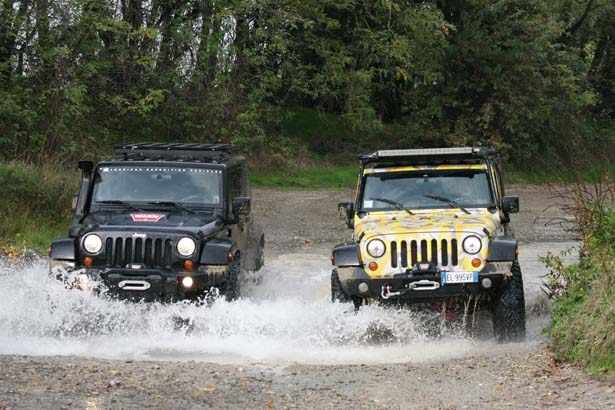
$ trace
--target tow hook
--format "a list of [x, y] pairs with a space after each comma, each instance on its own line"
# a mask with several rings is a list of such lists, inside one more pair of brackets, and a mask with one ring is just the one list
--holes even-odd
[[407, 292], [412, 290], [419, 291], [436, 290], [440, 288], [440, 283], [435, 281], [427, 280], [420, 280], [409, 284], [404, 288], [394, 291], [392, 285], [386, 285], [382, 286], [381, 295], [382, 299], [387, 299], [399, 296]]

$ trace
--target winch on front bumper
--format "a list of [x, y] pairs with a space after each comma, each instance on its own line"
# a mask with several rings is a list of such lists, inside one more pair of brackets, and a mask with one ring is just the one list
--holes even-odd
[[63, 281], [68, 287], [94, 291], [120, 300], [173, 302], [179, 300], [195, 300], [209, 293], [218, 294], [218, 290], [226, 283], [231, 273], [228, 265], [212, 265], [208, 266], [201, 266], [196, 270], [191, 272], [142, 268], [137, 269], [127, 268], [82, 268], [72, 272], [56, 273], [56, 278]]
[[447, 299], [452, 297], [493, 292], [504, 287], [511, 275], [512, 262], [488, 262], [481, 271], [469, 272], [463, 283], [455, 283], [447, 282], [447, 277], [458, 272], [440, 271], [432, 265], [427, 269], [409, 269], [404, 273], [387, 277], [373, 278], [366, 273], [363, 267], [337, 267], [336, 271], [344, 291], [350, 295], [358, 296], [366, 298], [389, 299], [403, 299], [409, 301], [421, 301]]

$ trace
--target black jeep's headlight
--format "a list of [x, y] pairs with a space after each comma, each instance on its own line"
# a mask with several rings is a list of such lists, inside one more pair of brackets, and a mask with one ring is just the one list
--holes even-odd
[[368, 253], [373, 257], [378, 258], [383, 256], [386, 250], [386, 246], [384, 242], [381, 240], [377, 239], [373, 239], [367, 243], [367, 247], [366, 248]]
[[472, 235], [465, 238], [462, 243], [463, 250], [467, 253], [472, 255], [476, 254], [480, 251], [482, 247], [482, 243], [480, 238], [476, 236]]
[[188, 237], [182, 237], [177, 243], [177, 250], [179, 254], [185, 257], [191, 256], [195, 252], [196, 248], [196, 244], [194, 240], [192, 238]]
[[99, 235], [93, 234], [89, 234], [84, 238], [83, 242], [83, 246], [85, 250], [89, 253], [94, 254], [99, 253], [102, 248], [102, 240]]

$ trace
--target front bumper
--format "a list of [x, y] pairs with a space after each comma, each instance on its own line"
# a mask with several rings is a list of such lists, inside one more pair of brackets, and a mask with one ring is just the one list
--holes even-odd
[[[210, 265], [202, 266], [193, 272], [143, 268], [139, 269], [117, 268], [81, 268], [71, 273], [55, 275], [59, 280], [63, 280], [68, 286], [85, 289], [91, 289], [98, 293], [104, 294], [116, 299], [151, 302], [155, 301], [164, 302], [171, 302], [179, 300], [193, 300], [201, 297], [213, 288], [220, 288], [228, 278], [229, 272], [229, 265]], [[182, 280], [187, 277], [192, 277], [192, 286], [186, 287], [182, 284]]]
[[[491, 294], [507, 286], [511, 273], [512, 262], [488, 263], [478, 274], [478, 281], [470, 283], [442, 283], [441, 272], [409, 272], [404, 275], [397, 275], [393, 277], [371, 278], [365, 271], [363, 267], [340, 267], [336, 268], [339, 279], [343, 289], [348, 294], [365, 298], [380, 299], [402, 300], [410, 302], [425, 302], [449, 299], [460, 296], [484, 294]], [[488, 278], [489, 286], [485, 286], [487, 281], [482, 280]]]

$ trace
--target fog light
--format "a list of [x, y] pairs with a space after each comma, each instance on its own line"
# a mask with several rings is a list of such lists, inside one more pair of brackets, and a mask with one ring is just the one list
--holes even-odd
[[369, 287], [367, 283], [365, 282], [360, 282], [358, 286], [358, 290], [362, 293], [367, 293], [369, 289]]
[[476, 268], [480, 266], [481, 264], [481, 260], [477, 258], [473, 258], [471, 264], [472, 262], [472, 266]]
[[378, 268], [378, 264], [375, 262], [371, 262], [368, 264], [368, 268], [372, 271], [376, 271]]
[[484, 278], [481, 280], [481, 284], [483, 288], [487, 289], [491, 287], [492, 286], [492, 282], [490, 278]]
[[182, 280], [182, 286], [185, 288], [191, 288], [193, 285], [194, 281], [192, 277], [184, 277]]

